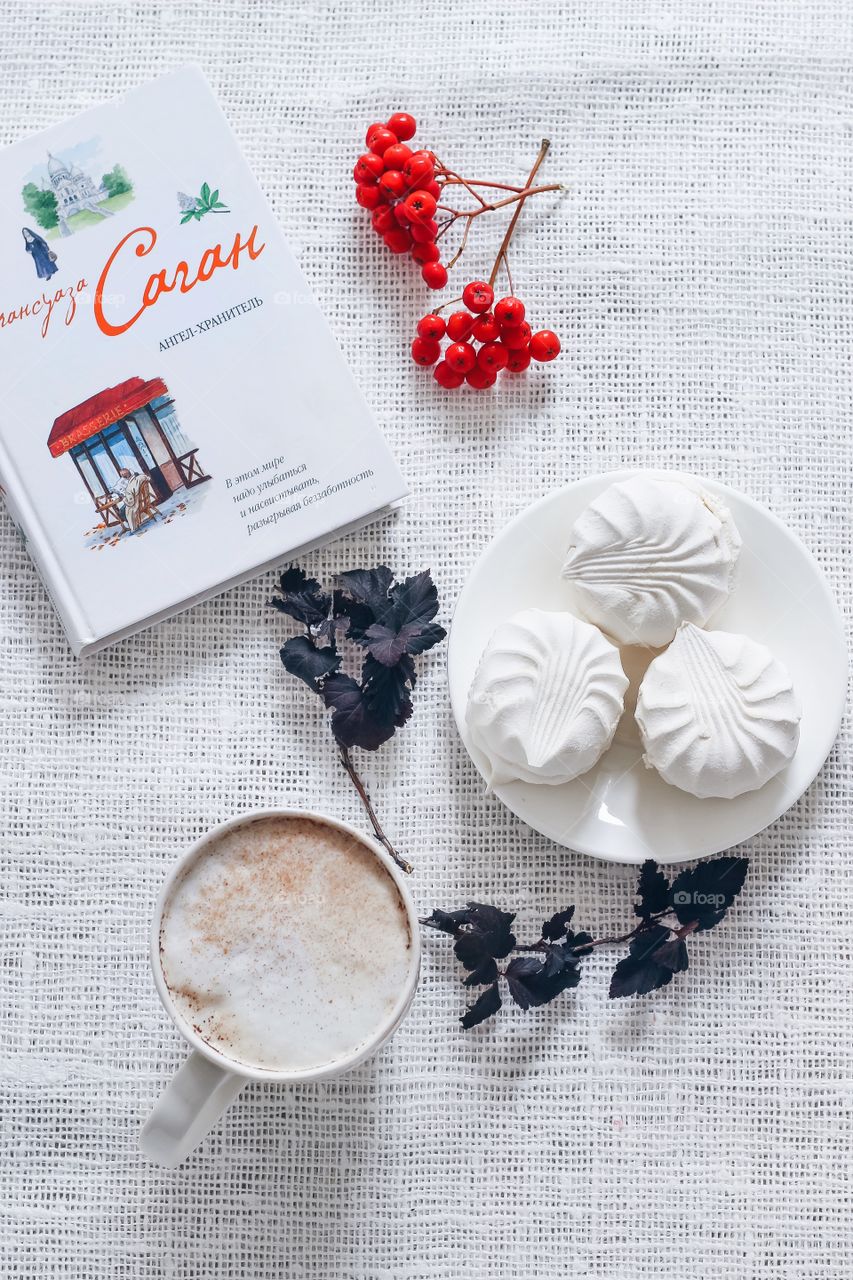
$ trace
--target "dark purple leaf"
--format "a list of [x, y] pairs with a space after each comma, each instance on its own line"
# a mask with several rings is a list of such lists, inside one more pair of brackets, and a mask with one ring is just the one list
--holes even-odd
[[486, 957], [479, 966], [470, 972], [463, 982], [466, 987], [490, 984], [497, 981], [499, 972], [496, 961], [490, 957]]
[[659, 870], [655, 861], [649, 858], [642, 865], [638, 880], [637, 895], [640, 901], [634, 905], [635, 914], [641, 918], [646, 919], [666, 910], [669, 905], [669, 883], [667, 877]]
[[681, 872], [672, 884], [670, 899], [673, 912], [681, 924], [697, 923], [697, 931], [703, 931], [715, 927], [723, 918], [743, 887], [749, 864], [748, 859], [728, 856], [722, 856], [702, 862], [692, 869]]
[[421, 920], [422, 924], [446, 933], [455, 935], [463, 924], [470, 923], [470, 910], [462, 909], [452, 912], [446, 912], [441, 909], [435, 908], [429, 917]]
[[571, 906], [564, 910], [556, 913], [542, 925], [542, 938], [551, 941], [557, 941], [567, 933], [569, 924], [574, 915], [575, 907]]
[[471, 928], [483, 938], [485, 953], [497, 959], [505, 958], [512, 950], [517, 942], [515, 936], [510, 929], [515, 918], [514, 913], [508, 913], [488, 904], [469, 902], [468, 907]]
[[338, 575], [338, 581], [354, 601], [370, 609], [374, 617], [378, 617], [388, 608], [388, 592], [393, 580], [393, 573], [388, 567], [381, 565], [371, 569], [357, 569], [344, 572]]
[[470, 971], [476, 970], [486, 961], [492, 958], [488, 943], [488, 935], [476, 928], [467, 928], [458, 934], [454, 947], [454, 953], [463, 967]]
[[472, 901], [467, 904], [467, 910], [469, 917], [469, 922], [489, 934], [502, 937], [510, 940], [510, 948], [515, 945], [515, 940], [510, 931], [515, 918], [515, 913], [506, 912], [492, 905]]
[[628, 955], [618, 962], [612, 976], [609, 993], [611, 999], [637, 994], [646, 994], [667, 985], [673, 978], [673, 969], [655, 960], [655, 952], [667, 942], [671, 931], [659, 924], [632, 939]]
[[406, 639], [405, 630], [397, 632], [382, 624], [374, 623], [367, 628], [364, 634], [364, 641], [371, 655], [382, 665], [392, 667], [398, 663], [406, 651]]
[[280, 651], [281, 660], [287, 671], [303, 681], [317, 693], [319, 681], [338, 669], [341, 659], [331, 647], [318, 648], [308, 636], [299, 635], [286, 641]]
[[571, 949], [582, 956], [590, 951], [584, 951], [593, 941], [592, 935], [584, 931], [574, 933], [569, 929], [565, 945], [566, 947]]
[[415, 681], [414, 662], [408, 655], [404, 655], [398, 664], [392, 667], [384, 666], [368, 654], [362, 667], [362, 683], [366, 706], [371, 716], [380, 724], [400, 727], [408, 718], [412, 710], [409, 692]]
[[378, 721], [368, 706], [363, 690], [357, 682], [348, 675], [337, 673], [328, 677], [323, 683], [322, 694], [326, 706], [333, 710], [331, 725], [333, 733], [339, 744], [345, 747], [357, 746], [367, 750], [375, 750], [394, 734], [394, 725]]
[[442, 640], [446, 634], [445, 629], [435, 623], [429, 623], [423, 626], [415, 623], [406, 624], [398, 632], [389, 626], [379, 623], [373, 623], [364, 634], [364, 641], [371, 655], [384, 665], [392, 666], [399, 662], [404, 654], [419, 654], [426, 651]]
[[685, 939], [677, 937], [657, 948], [653, 954], [653, 958], [656, 963], [670, 970], [675, 974], [687, 970], [689, 963], [688, 949]]
[[269, 604], [280, 612], [286, 614], [307, 627], [313, 628], [321, 626], [328, 616], [331, 606], [331, 596], [324, 591], [317, 580], [309, 577], [300, 567], [292, 565], [280, 575], [280, 597], [273, 597]]
[[391, 606], [387, 616], [377, 616], [377, 620], [386, 622], [397, 630], [408, 624], [423, 626], [434, 618], [438, 611], [438, 603], [437, 590], [429, 570], [425, 570], [392, 587], [389, 593]]
[[353, 599], [341, 590], [337, 589], [333, 592], [332, 601], [332, 614], [337, 626], [343, 631], [346, 627], [346, 633], [355, 643], [360, 643], [367, 628], [371, 626], [374, 620], [373, 612], [368, 606]]
[[437, 623], [433, 622], [402, 629], [406, 636], [406, 653], [413, 655], [418, 655], [427, 651], [439, 643], [446, 637], [447, 633], [444, 627]]
[[550, 977], [561, 971], [569, 962], [576, 967], [579, 963], [579, 959], [565, 949], [564, 944], [553, 944], [547, 946], [543, 953], [543, 971], [546, 977]]
[[557, 963], [558, 959], [556, 953], [544, 961], [532, 956], [516, 957], [511, 960], [504, 972], [512, 998], [523, 1009], [540, 1006], [549, 1002], [564, 991], [575, 986], [580, 982], [581, 974], [577, 958], [565, 957], [562, 964]]
[[484, 990], [475, 1003], [471, 1006], [460, 1020], [463, 1028], [470, 1029], [492, 1016], [500, 1009], [502, 1003], [497, 983]]

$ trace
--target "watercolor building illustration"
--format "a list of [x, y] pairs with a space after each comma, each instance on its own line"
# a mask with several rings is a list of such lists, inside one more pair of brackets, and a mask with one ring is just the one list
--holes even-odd
[[126, 171], [117, 163], [97, 180], [85, 165], [74, 158], [76, 153], [87, 157], [89, 166], [93, 165], [100, 146], [100, 139], [92, 139], [78, 147], [69, 149], [65, 156], [48, 153], [45, 164], [36, 168], [21, 190], [24, 212], [50, 235], [68, 236], [85, 226], [100, 222], [112, 216], [133, 198], [133, 185]]
[[[173, 499], [211, 479], [198, 459], [198, 447], [183, 434], [174, 402], [164, 381], [159, 376], [147, 381], [134, 376], [116, 386], [102, 391], [56, 417], [47, 442], [50, 454], [56, 458], [68, 453], [91, 499], [99, 520], [98, 530], [110, 530], [114, 540], [127, 532], [133, 533], [162, 515], [167, 521], [174, 515], [176, 504]], [[186, 502], [180, 502], [180, 514], [187, 510]]]

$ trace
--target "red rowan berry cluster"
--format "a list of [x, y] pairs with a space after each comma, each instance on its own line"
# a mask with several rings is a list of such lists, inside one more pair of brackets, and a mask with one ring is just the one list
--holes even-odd
[[436, 178], [436, 162], [433, 153], [427, 150], [414, 150], [406, 144], [413, 139], [416, 129], [415, 118], [404, 112], [396, 112], [386, 124], [374, 123], [369, 127], [366, 136], [367, 152], [359, 157], [353, 170], [358, 204], [371, 212], [373, 227], [391, 251], [398, 254], [411, 253], [412, 258], [421, 265], [421, 274], [426, 284], [433, 289], [443, 288], [448, 278], [447, 270], [440, 262], [441, 252], [436, 242], [439, 226], [435, 216], [442, 188]]
[[[419, 322], [411, 350], [416, 364], [434, 368], [435, 379], [448, 390], [466, 383], [479, 390], [492, 386], [500, 372], [521, 373], [534, 361], [547, 363], [560, 353], [560, 341], [550, 329], [534, 333], [525, 318], [524, 304], [514, 296], [508, 258], [508, 247], [526, 199], [543, 192], [561, 190], [559, 184], [532, 185], [550, 143], [544, 140], [524, 187], [499, 182], [464, 179], [443, 163], [432, 150], [414, 150], [406, 144], [413, 140], [417, 124], [410, 114], [396, 111], [385, 124], [373, 123], [366, 133], [367, 152], [358, 158], [353, 173], [358, 204], [370, 211], [374, 228], [394, 254], [409, 253], [420, 266], [423, 279], [432, 290], [445, 287], [449, 271], [465, 250], [472, 224], [483, 214], [515, 206], [487, 282], [476, 280], [466, 285], [461, 297], [436, 308]], [[444, 266], [439, 241], [461, 220], [462, 234], [456, 250]], [[459, 186], [476, 202], [470, 209], [457, 209], [447, 203], [447, 190]], [[510, 293], [494, 304], [494, 285], [500, 269], [506, 273]], [[460, 301], [468, 310], [455, 311], [446, 322], [439, 312]], [[501, 199], [493, 199], [493, 192], [508, 192]], [[450, 339], [443, 352], [440, 340]]]
[[[425, 367], [434, 366], [434, 377], [443, 388], [454, 389], [465, 383], [479, 390], [491, 388], [500, 372], [519, 373], [527, 369], [532, 360], [547, 362], [559, 355], [560, 344], [556, 334], [548, 329], [533, 333], [525, 318], [525, 306], [517, 297], [507, 296], [494, 303], [494, 290], [485, 281], [473, 281], [465, 286], [461, 299], [467, 309], [453, 312], [446, 321], [437, 310], [422, 318], [417, 325], [418, 336], [412, 342], [411, 351], [415, 363]], [[445, 336], [450, 340], [442, 352], [441, 341]]]

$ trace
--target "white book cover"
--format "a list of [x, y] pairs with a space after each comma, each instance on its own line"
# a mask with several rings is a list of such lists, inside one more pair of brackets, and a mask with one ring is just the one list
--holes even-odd
[[0, 158], [5, 198], [0, 205], [4, 265], [0, 320], [0, 474], [8, 506], [54, 601], [76, 654], [88, 654], [382, 512], [406, 494], [405, 483], [205, 79], [196, 67], [186, 67], [4, 150]]

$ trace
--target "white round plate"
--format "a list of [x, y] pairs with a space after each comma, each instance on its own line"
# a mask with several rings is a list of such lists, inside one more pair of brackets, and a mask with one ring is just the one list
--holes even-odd
[[[772, 513], [745, 496], [721, 484], [704, 479], [700, 482], [729, 505], [743, 540], [738, 583], [728, 602], [711, 620], [708, 627], [743, 633], [767, 645], [788, 667], [803, 705], [800, 741], [791, 764], [762, 788], [733, 799], [698, 799], [664, 782], [656, 772], [644, 767], [640, 748], [616, 741], [593, 770], [567, 784], [555, 786], [515, 782], [494, 788], [499, 799], [533, 828], [561, 845], [607, 860], [636, 864], [651, 856], [661, 864], [682, 861], [728, 849], [773, 823], [811, 784], [829, 752], [839, 729], [845, 698], [848, 661], [842, 620], [827, 582], [810, 552]], [[498, 534], [477, 562], [457, 602], [451, 628], [448, 660], [451, 703], [462, 741], [482, 775], [483, 759], [471, 742], [464, 719], [468, 691], [483, 650], [496, 626], [518, 611], [532, 607], [553, 610], [569, 609], [568, 590], [560, 575], [572, 524], [581, 511], [609, 485], [634, 473], [620, 472], [585, 478], [551, 494], [523, 511]]]

